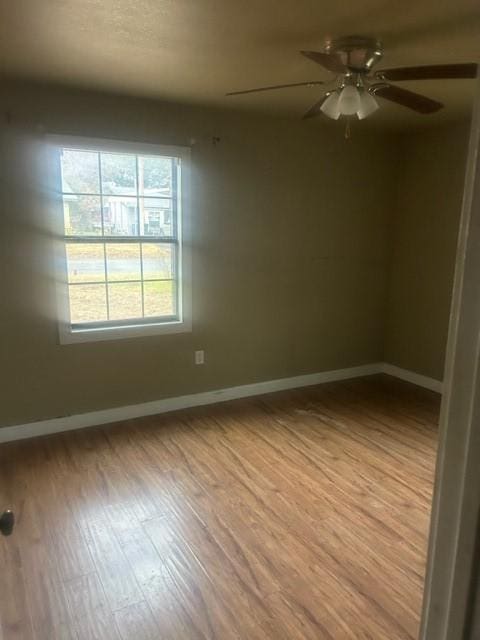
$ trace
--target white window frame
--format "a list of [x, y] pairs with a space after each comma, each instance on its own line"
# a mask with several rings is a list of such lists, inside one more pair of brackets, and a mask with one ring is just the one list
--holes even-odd
[[[190, 147], [182, 146], [161, 145], [75, 136], [49, 135], [47, 141], [50, 164], [54, 179], [54, 200], [53, 204], [54, 230], [56, 238], [55, 273], [57, 288], [57, 304], [59, 339], [61, 345], [80, 343], [189, 332], [192, 330], [191, 249]], [[155, 156], [168, 156], [180, 159], [181, 175], [179, 189], [177, 229], [178, 273], [178, 319], [155, 323], [119, 324], [114, 326], [73, 329], [70, 320], [68, 284], [68, 270], [66, 250], [61, 173], [60, 149], [69, 147], [89, 151], [125, 153]]]

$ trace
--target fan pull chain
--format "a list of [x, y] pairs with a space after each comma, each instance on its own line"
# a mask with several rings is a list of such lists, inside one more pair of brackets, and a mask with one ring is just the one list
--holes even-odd
[[345, 140], [350, 140], [351, 136], [350, 118], [347, 118], [346, 120], [345, 135], [344, 133]]

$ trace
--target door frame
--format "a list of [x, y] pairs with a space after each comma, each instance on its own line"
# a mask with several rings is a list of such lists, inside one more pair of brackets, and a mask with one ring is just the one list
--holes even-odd
[[480, 78], [478, 76], [472, 118], [456, 263], [447, 347], [444, 387], [440, 417], [440, 437], [432, 511], [427, 565], [420, 636], [420, 640], [456, 640], [474, 638], [469, 623], [471, 618], [475, 585], [473, 572], [476, 556], [480, 501], [480, 156]]

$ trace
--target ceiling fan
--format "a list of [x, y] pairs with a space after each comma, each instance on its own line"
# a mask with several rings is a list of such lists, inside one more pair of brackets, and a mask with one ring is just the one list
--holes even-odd
[[[422, 95], [391, 84], [390, 82], [417, 80], [462, 79], [475, 78], [477, 74], [477, 63], [469, 63], [420, 66], [378, 70], [373, 73], [373, 67], [383, 58], [383, 48], [382, 43], [373, 38], [358, 36], [348, 36], [327, 42], [324, 52], [302, 51], [300, 53], [337, 76], [338, 82], [335, 88], [328, 91], [303, 115], [303, 120], [323, 113], [330, 118], [337, 120], [341, 115], [354, 116], [363, 119], [376, 111], [379, 107], [376, 96], [401, 105], [422, 114], [434, 113], [444, 107], [442, 103]], [[292, 87], [321, 85], [326, 83], [320, 80], [270, 86], [227, 93], [227, 96], [244, 94]]]

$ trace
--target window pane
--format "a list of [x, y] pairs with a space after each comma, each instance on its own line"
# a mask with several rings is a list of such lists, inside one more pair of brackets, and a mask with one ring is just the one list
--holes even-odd
[[173, 236], [174, 231], [173, 220], [172, 200], [164, 198], [139, 198], [141, 234], [143, 235], [164, 237], [165, 236]]
[[105, 284], [98, 285], [70, 285], [69, 288], [71, 321], [73, 324], [97, 321], [107, 321], [106, 295]]
[[103, 203], [104, 231], [105, 235], [114, 235], [121, 236], [138, 235], [138, 225], [137, 202], [136, 197], [126, 196], [103, 196]]
[[102, 233], [100, 198], [96, 196], [80, 196], [72, 194], [63, 196], [65, 235], [101, 235]]
[[175, 285], [174, 281], [151, 281], [149, 282], [144, 282], [144, 313], [145, 317], [160, 316], [170, 316], [175, 315], [176, 311], [175, 294]]
[[174, 276], [175, 268], [174, 264], [175, 256], [175, 249], [174, 245], [159, 243], [161, 244], [146, 243], [142, 243], [143, 276], [145, 280], [152, 279], [172, 279]]
[[136, 195], [136, 161], [135, 156], [118, 154], [102, 153], [101, 158], [102, 182], [102, 193], [106, 194], [129, 195]]
[[122, 320], [142, 317], [142, 286], [140, 282], [133, 282], [129, 283], [116, 283], [108, 285], [109, 307], [110, 320]]
[[140, 257], [140, 244], [120, 243], [118, 244], [106, 244], [107, 276], [108, 281], [131, 280], [141, 280]]
[[172, 186], [172, 169], [173, 159], [166, 157], [156, 157], [138, 156], [139, 168], [139, 194], [147, 196], [171, 196], [173, 191]]
[[63, 149], [61, 162], [62, 166], [62, 191], [70, 193], [89, 193], [100, 194], [99, 176], [98, 153], [89, 151], [80, 151], [69, 149]]
[[69, 282], [88, 282], [105, 281], [104, 245], [100, 243], [90, 244], [74, 244], [68, 243], [67, 248], [68, 277]]

